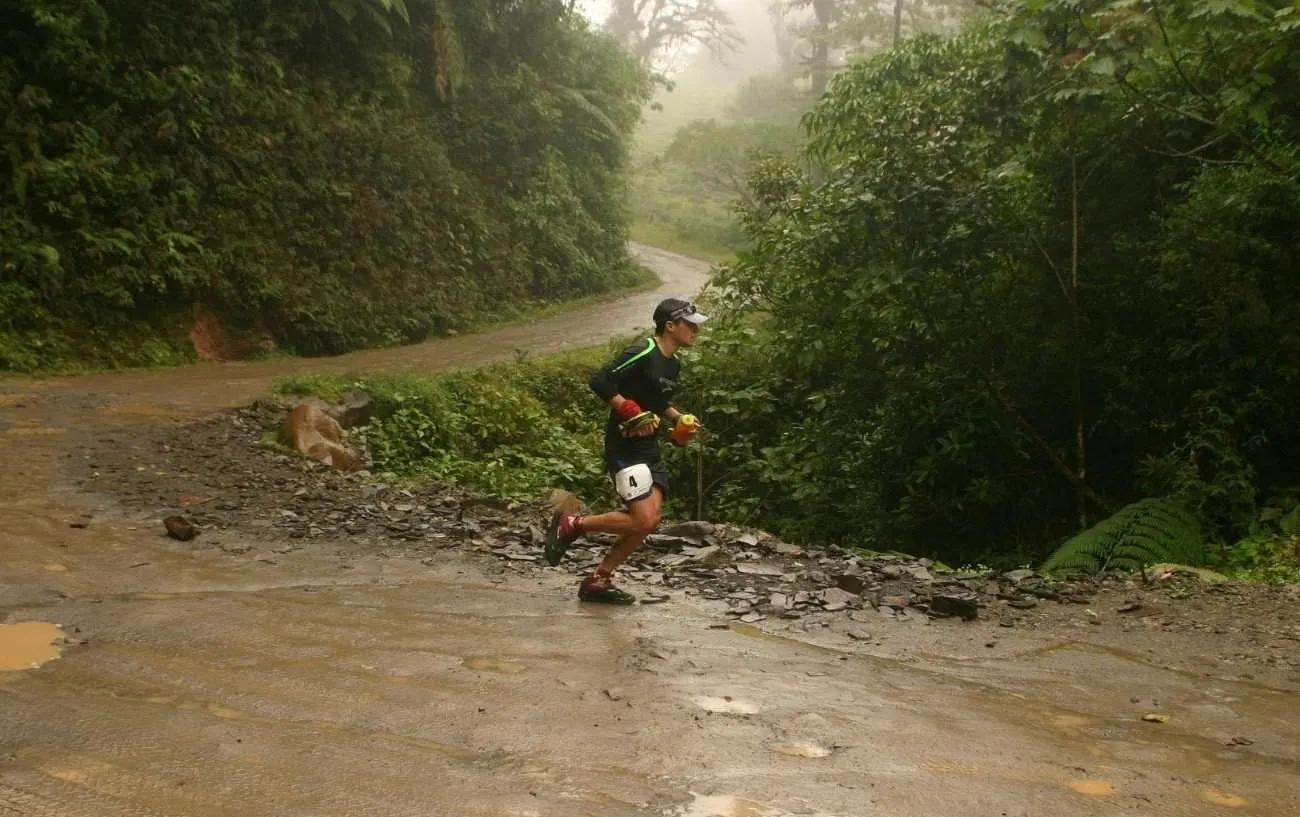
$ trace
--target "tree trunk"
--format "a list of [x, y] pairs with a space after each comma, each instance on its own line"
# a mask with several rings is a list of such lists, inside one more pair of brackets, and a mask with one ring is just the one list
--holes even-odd
[[811, 64], [811, 83], [814, 96], [819, 97], [825, 92], [830, 80], [830, 66], [829, 62], [831, 29], [835, 13], [834, 0], [813, 0], [813, 8], [817, 23], [814, 36]]
[[[1072, 136], [1071, 163], [1071, 275], [1070, 302], [1072, 313], [1073, 373], [1073, 388], [1077, 483], [1081, 486], [1086, 484], [1086, 456], [1082, 378], [1083, 374], [1082, 325], [1082, 313], [1079, 282], [1080, 244], [1080, 229], [1077, 125]], [[1078, 514], [1080, 530], [1087, 529], [1087, 507], [1086, 498], [1081, 489], [1078, 495]]]

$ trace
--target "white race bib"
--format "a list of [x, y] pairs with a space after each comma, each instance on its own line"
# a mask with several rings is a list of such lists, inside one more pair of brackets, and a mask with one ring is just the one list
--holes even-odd
[[641, 499], [650, 494], [653, 488], [653, 479], [650, 467], [646, 464], [636, 464], [623, 469], [615, 473], [613, 477], [616, 489], [620, 497], [626, 502], [630, 502]]

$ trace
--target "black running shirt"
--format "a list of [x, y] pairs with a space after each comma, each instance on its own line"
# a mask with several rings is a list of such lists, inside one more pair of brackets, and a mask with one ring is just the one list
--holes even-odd
[[[605, 403], [618, 394], [634, 401], [644, 409], [655, 413], [662, 417], [670, 405], [680, 372], [680, 359], [664, 355], [652, 337], [626, 348], [591, 376], [589, 386]], [[619, 428], [620, 419], [611, 407], [605, 435], [606, 454], [617, 452], [622, 459], [652, 463], [660, 454], [656, 435], [632, 439], [624, 437]]]

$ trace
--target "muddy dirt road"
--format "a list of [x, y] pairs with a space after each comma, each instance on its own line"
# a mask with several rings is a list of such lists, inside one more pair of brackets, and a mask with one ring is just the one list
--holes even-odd
[[[0, 671], [0, 817], [208, 817], [352, 817], [362, 815], [845, 817], [1074, 817], [1078, 815], [1294, 815], [1300, 812], [1300, 681], [1285, 663], [1246, 674], [1208, 660], [1194, 670], [1154, 661], [1140, 645], [1129, 651], [1052, 633], [1003, 641], [995, 656], [984, 645], [994, 624], [941, 623], [892, 635], [915, 649], [875, 654], [833, 637], [782, 638], [745, 625], [725, 628], [686, 598], [657, 606], [610, 609], [576, 604], [569, 571], [511, 574], [482, 556], [452, 548], [425, 559], [360, 545], [345, 535], [279, 543], [269, 531], [227, 531], [220, 542], [168, 540], [158, 520], [179, 498], [160, 494], [152, 510], [139, 512], [115, 500], [111, 484], [93, 493], [78, 485], [95, 445], [249, 402], [285, 372], [434, 368], [508, 358], [520, 347], [538, 352], [596, 341], [641, 324], [661, 295], [690, 293], [704, 280], [704, 267], [663, 252], [640, 250], [668, 282], [663, 290], [585, 313], [494, 333], [331, 359], [217, 365], [46, 381], [0, 380]], [[1199, 655], [1197, 635], [1168, 633], [1161, 650]], [[1279, 627], [1296, 625], [1295, 614], [1281, 608]], [[1142, 721], [1147, 712], [1169, 715], [1165, 724]], [[225, 454], [214, 449], [210, 468], [223, 468]]]

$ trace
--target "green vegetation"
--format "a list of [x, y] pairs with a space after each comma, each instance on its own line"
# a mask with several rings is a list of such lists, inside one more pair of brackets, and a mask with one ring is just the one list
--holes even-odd
[[469, 333], [482, 332], [575, 311], [581, 308], [610, 302], [632, 295], [657, 289], [663, 282], [654, 270], [632, 261], [628, 282], [615, 289], [581, 297], [569, 298], [560, 301], [540, 300], [506, 303], [500, 306], [498, 313], [474, 323], [465, 330]]
[[736, 205], [748, 201], [747, 172], [752, 161], [769, 156], [792, 156], [798, 140], [799, 97], [781, 75], [756, 76], [733, 93], [726, 104], [707, 117], [683, 123], [659, 153], [640, 155], [632, 184], [630, 209], [633, 219], [633, 238], [711, 261], [733, 260], [736, 252], [750, 245], [737, 217]]
[[1150, 565], [1165, 562], [1193, 565], [1203, 563], [1205, 558], [1203, 537], [1197, 517], [1179, 502], [1163, 498], [1146, 498], [1133, 503], [1065, 542], [1043, 565], [1044, 571], [1078, 571], [1097, 572], [1113, 569], [1140, 570]]
[[712, 263], [722, 263], [735, 259], [735, 249], [712, 242], [700, 236], [693, 230], [679, 231], [671, 226], [660, 223], [645, 221], [634, 221], [629, 228], [629, 237], [634, 241], [678, 253], [685, 256]]
[[[897, 3], [893, 16], [862, 0], [775, 4], [775, 61], [689, 97], [670, 97], [634, 162], [625, 150], [662, 54], [627, 55], [554, 0], [287, 0], [203, 0], [197, 11], [151, 0], [15, 0], [0, 30], [6, 185], [0, 192], [0, 368], [28, 369], [78, 357], [100, 363], [171, 361], [196, 308], [215, 310], [237, 333], [269, 331], [288, 349], [315, 354], [463, 330], [521, 309], [634, 284], [623, 246], [629, 214], [638, 239], [723, 262], [707, 307], [718, 316], [688, 361], [679, 403], [706, 422], [696, 447], [667, 451], [679, 485], [670, 513], [759, 525], [791, 540], [927, 555], [946, 563], [1087, 569], [1181, 560], [1267, 581], [1300, 576], [1300, 180], [1300, 7], [1288, 0], [1017, 0], [987, 10], [952, 37], [961, 2]], [[380, 400], [380, 420], [364, 433], [380, 468], [407, 478], [438, 478], [529, 501], [558, 486], [597, 502], [612, 498], [598, 456], [603, 409], [585, 387], [585, 374], [622, 342], [605, 349], [427, 378], [355, 378]], [[655, 21], [621, 15], [620, 40], [643, 50]], [[337, 391], [354, 379], [287, 380], [283, 391]], [[719, 4], [694, 5], [722, 26]]]
[[809, 144], [799, 163], [771, 158], [754, 166], [741, 219], [751, 248], [718, 276], [727, 317], [719, 322], [682, 400], [698, 408], [715, 437], [705, 476], [709, 515], [752, 522], [803, 541], [857, 544], [1001, 566], [1040, 561], [1070, 538], [1136, 501], [1157, 496], [1185, 504], [1204, 531], [1206, 562], [1242, 569], [1295, 562], [1294, 536], [1257, 529], [1265, 513], [1288, 515], [1300, 501], [1300, 432], [1293, 409], [1300, 402], [1300, 118], [1300, 11], [1290, 2], [1033, 0], [948, 40], [919, 36], [839, 74], [806, 120]]
[[75, 362], [102, 365], [168, 363], [188, 356], [185, 332], [200, 310], [213, 313], [237, 336], [270, 337], [287, 350], [311, 355], [408, 342], [473, 326], [514, 303], [558, 301], [622, 287], [635, 281], [625, 250], [625, 149], [651, 88], [648, 75], [610, 40], [597, 35], [561, 0], [450, 2], [446, 0], [208, 0], [186, 5], [149, 0], [14, 0], [0, 16], [0, 140], [4, 182], [0, 189], [0, 370], [31, 370]]
[[602, 468], [603, 407], [586, 386], [586, 377], [622, 345], [614, 341], [611, 345], [476, 369], [450, 371], [430, 376], [302, 376], [285, 378], [275, 385], [280, 395], [313, 395], [336, 401], [348, 388], [362, 388], [376, 399], [376, 418], [370, 425], [350, 431], [369, 446], [376, 472], [389, 472], [400, 478], [442, 481], [525, 502], [543, 500], [552, 488], [568, 488], [596, 506], [614, 499]]

